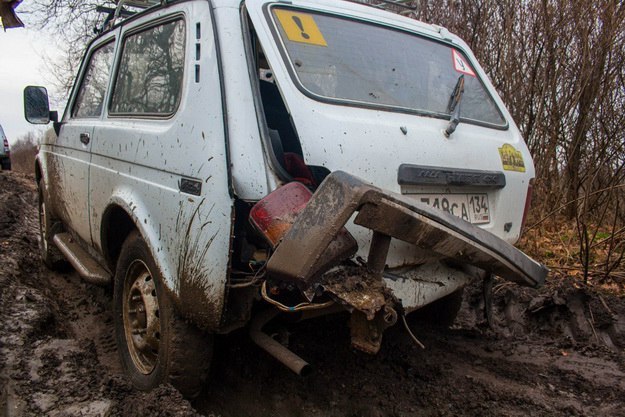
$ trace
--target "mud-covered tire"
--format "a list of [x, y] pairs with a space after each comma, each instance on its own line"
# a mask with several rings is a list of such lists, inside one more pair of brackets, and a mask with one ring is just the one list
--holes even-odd
[[420, 309], [413, 312], [406, 317], [409, 324], [420, 325], [426, 325], [434, 327], [442, 327], [447, 328], [452, 326], [461, 308], [464, 292], [464, 288], [460, 289], [429, 304]]
[[122, 365], [133, 385], [140, 390], [148, 391], [165, 382], [171, 382], [186, 398], [195, 398], [200, 392], [203, 384], [207, 378], [212, 356], [213, 338], [177, 316], [163, 282], [163, 278], [152, 257], [147, 244], [135, 230], [127, 238], [123, 245], [116, 269], [113, 300], [114, 304], [115, 334]]
[[62, 254], [55, 245], [53, 241], [54, 234], [60, 232], [60, 223], [56, 222], [52, 217], [48, 206], [45, 200], [43, 179], [40, 179], [38, 186], [38, 205], [39, 235], [38, 244], [41, 260], [49, 268], [53, 270], [62, 270], [67, 266], [67, 262]]

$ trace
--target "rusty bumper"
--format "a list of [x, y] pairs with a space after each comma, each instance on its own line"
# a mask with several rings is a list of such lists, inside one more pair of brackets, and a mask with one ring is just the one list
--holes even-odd
[[[338, 171], [329, 175], [317, 190], [305, 208], [300, 214], [271, 257], [267, 266], [269, 274], [278, 279], [297, 282], [301, 286], [309, 285], [319, 277], [324, 261], [324, 253], [337, 234], [356, 211], [354, 223], [373, 230], [375, 236], [390, 236], [433, 251], [445, 258], [472, 265], [524, 286], [537, 287], [545, 281], [548, 269], [511, 245], [491, 233], [447, 213], [436, 210], [400, 195], [382, 190], [344, 172]], [[370, 257], [377, 256], [372, 250]]]

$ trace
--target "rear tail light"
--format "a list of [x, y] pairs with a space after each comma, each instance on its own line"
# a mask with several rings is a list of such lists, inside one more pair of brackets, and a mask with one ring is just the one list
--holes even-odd
[[7, 153], [8, 154], [10, 149], [9, 146], [9, 144], [8, 139], [4, 138], [4, 149], [5, 153]]
[[[298, 216], [310, 201], [312, 194], [308, 188], [299, 182], [291, 182], [277, 189], [258, 202], [251, 210], [249, 218], [250, 222], [256, 229], [271, 245], [275, 249], [295, 222]], [[336, 234], [324, 252], [323, 255], [311, 269], [315, 275], [319, 275], [346, 259], [354, 255], [358, 248], [357, 242], [344, 226]], [[284, 279], [294, 279], [294, 277], [280, 277]]]
[[297, 216], [304, 208], [310, 199], [312, 195], [311, 191], [305, 186], [298, 182], [291, 182], [277, 189], [258, 202], [252, 209], [250, 213], [250, 222], [268, 241], [275, 248], [283, 237], [291, 227]]
[[529, 183], [526, 197], [524, 210], [522, 220], [520, 234], [524, 233], [523, 232], [526, 221], [526, 219], [530, 209], [532, 197], [534, 181], [534, 179], [531, 179]]

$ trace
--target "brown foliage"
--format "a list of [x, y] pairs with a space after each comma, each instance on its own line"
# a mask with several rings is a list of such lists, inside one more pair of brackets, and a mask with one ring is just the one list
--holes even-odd
[[15, 144], [11, 148], [11, 157], [12, 169], [19, 172], [32, 174], [34, 172], [35, 162], [35, 158], [37, 154], [41, 135], [36, 132], [28, 132], [27, 134], [19, 138]]
[[[613, 0], [532, 0], [521, 2], [510, 0], [422, 0], [403, 3], [417, 7], [411, 15], [420, 20], [444, 26], [464, 39], [471, 47], [501, 96], [519, 127], [532, 153], [536, 167], [536, 181], [533, 212], [536, 218], [543, 218], [536, 226], [547, 220], [561, 223], [563, 233], [572, 225], [575, 232], [576, 258], [574, 264], [579, 265], [585, 279], [598, 268], [607, 277], [624, 268], [621, 262], [624, 250], [620, 237], [625, 226], [625, 116], [622, 110], [625, 104], [625, 2]], [[598, 266], [593, 261], [598, 236], [604, 236], [605, 262]]]

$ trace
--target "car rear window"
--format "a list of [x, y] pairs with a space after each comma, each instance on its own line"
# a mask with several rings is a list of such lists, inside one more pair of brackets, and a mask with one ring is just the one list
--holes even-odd
[[450, 44], [437, 41], [405, 31], [373, 23], [300, 9], [273, 7], [271, 14], [296, 82], [314, 97], [350, 103], [402, 109], [436, 117], [449, 118], [450, 112], [448, 108], [450, 97], [461, 75], [465, 77], [465, 90], [461, 105], [461, 117], [463, 121], [502, 127], [507, 124], [496, 104], [484, 86], [467, 56], [459, 49]]

